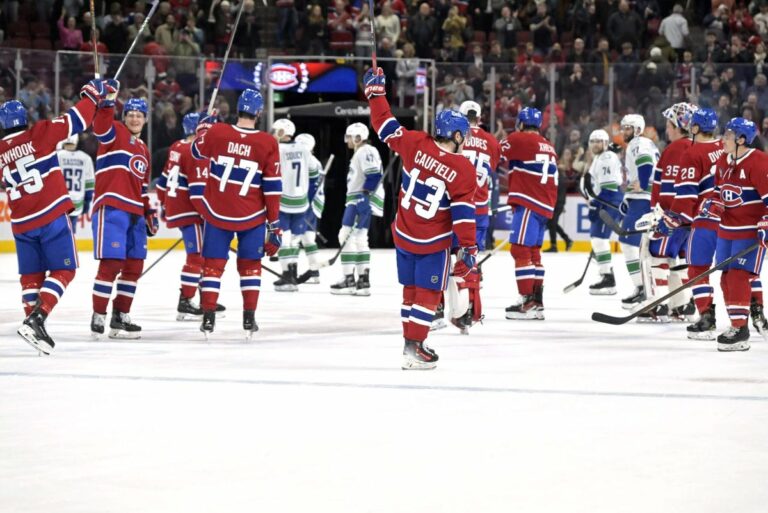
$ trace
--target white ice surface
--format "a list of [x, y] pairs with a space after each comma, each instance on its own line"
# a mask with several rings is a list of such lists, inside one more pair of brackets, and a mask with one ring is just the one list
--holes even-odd
[[[586, 286], [597, 277], [594, 268], [581, 288], [565, 296], [561, 289], [580, 275], [587, 254], [546, 254], [546, 321], [507, 321], [503, 311], [516, 297], [511, 258], [502, 252], [487, 262], [483, 293], [487, 321], [464, 337], [451, 327], [431, 335], [428, 343], [440, 353], [439, 367], [433, 372], [401, 372], [400, 299], [392, 251], [374, 252], [371, 298], [330, 296], [327, 286], [341, 276], [338, 268], [323, 270], [322, 285], [304, 285], [297, 294], [275, 292], [266, 273], [257, 319], [261, 328], [251, 345], [242, 342], [236, 268], [231, 260], [222, 282], [222, 301], [229, 309], [209, 344], [205, 343], [196, 323], [174, 322], [182, 252], [174, 252], [140, 281], [132, 317], [145, 328], [141, 341], [95, 343], [88, 338], [94, 260], [83, 253], [81, 270], [47, 324], [58, 345], [52, 357], [39, 357], [14, 333], [22, 318], [14, 255], [0, 255], [0, 513], [371, 512], [467, 513], [516, 512], [765, 513], [768, 509], [768, 345], [753, 334], [749, 353], [718, 354], [715, 343], [686, 340], [683, 325], [600, 325], [588, 319], [593, 310], [620, 314], [619, 299], [631, 290], [620, 256], [615, 260], [621, 293], [613, 297], [589, 297]], [[720, 328], [726, 325], [725, 312], [718, 310]]]

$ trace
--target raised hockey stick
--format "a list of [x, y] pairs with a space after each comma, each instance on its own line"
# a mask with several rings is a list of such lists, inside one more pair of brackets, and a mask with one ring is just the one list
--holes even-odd
[[113, 79], [117, 81], [128, 59], [132, 53], [138, 41], [142, 36], [143, 32], [148, 24], [151, 18], [159, 5], [160, 0], [153, 0], [150, 10], [143, 22], [133, 41], [130, 46], [113, 78]]
[[93, 48], [94, 64], [94, 76], [97, 80], [101, 78], [99, 68], [99, 63], [97, 43], [96, 34], [96, 23], [95, 2], [94, 0], [90, 0], [91, 26], [91, 40]]
[[652, 310], [656, 307], [682, 291], [691, 287], [711, 274], [726, 267], [731, 263], [753, 251], [759, 247], [761, 243], [756, 243], [728, 258], [704, 272], [689, 280], [688, 282], [665, 295], [645, 305], [628, 316], [617, 317], [593, 311], [592, 320], [599, 322], [615, 325], [622, 325], [639, 316]]
[[[283, 275], [279, 273], [270, 268], [262, 263], [261, 267], [268, 272], [279, 278], [281, 278], [282, 276]], [[230, 252], [237, 254], [237, 250], [235, 248], [231, 247], [229, 249]]]
[[374, 72], [377, 70], [376, 37], [375, 36], [374, 10], [374, 4], [373, 0], [368, 0], [369, 12], [369, 19], [371, 28], [372, 58], [372, 65]]
[[[225, 53], [220, 74], [217, 80], [216, 86], [212, 93], [207, 110], [208, 115], [212, 114], [216, 98], [218, 94], [223, 77], [225, 72], [226, 66], [231, 49], [243, 10], [243, 8], [246, 2], [242, 0], [236, 17]], [[266, 0], [265, 1], [265, 7], [266, 5]]]
[[591, 251], [586, 265], [580, 278], [563, 289], [563, 293], [568, 293], [576, 288], [581, 285], [584, 280], [591, 263], [594, 257], [594, 253], [595, 252]]
[[146, 274], [165, 257], [177, 246], [183, 241], [183, 238], [180, 238], [169, 248], [148, 267], [141, 273], [140, 277], [142, 277]]

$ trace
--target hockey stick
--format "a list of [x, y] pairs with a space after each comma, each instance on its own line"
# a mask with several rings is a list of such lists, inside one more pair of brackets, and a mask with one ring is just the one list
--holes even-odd
[[95, 2], [94, 0], [90, 0], [91, 26], [91, 39], [93, 48], [94, 60], [94, 75], [96, 79], [100, 79], [98, 52], [96, 34], [96, 25]]
[[588, 261], [584, 269], [582, 274], [579, 279], [564, 288], [562, 292], [567, 293], [581, 285], [584, 280], [591, 263], [594, 257], [594, 253], [592, 250], [589, 255]]
[[[270, 268], [262, 263], [261, 267], [268, 272], [279, 278], [282, 278], [282, 274], [279, 273]], [[237, 254], [237, 250], [233, 247], [229, 247], [229, 251], [234, 253]]]
[[153, 0], [150, 10], [143, 22], [138, 32], [125, 55], [118, 69], [113, 78], [117, 82], [122, 70], [133, 51], [138, 41], [142, 36], [142, 34], [160, 3], [160, 0]]
[[494, 214], [511, 210], [513, 206], [509, 205], [504, 205], [490, 210]]
[[378, 68], [377, 64], [376, 45], [375, 29], [374, 18], [374, 4], [373, 0], [368, 0], [369, 10], [369, 19], [371, 28], [372, 60], [372, 65], [374, 73]]
[[628, 236], [646, 233], [646, 230], [627, 230], [621, 227], [621, 225], [605, 210], [601, 209], [598, 215], [603, 222], [615, 233], [620, 236]]
[[[207, 110], [208, 115], [212, 114], [215, 101], [218, 94], [225, 71], [230, 52], [243, 10], [243, 8], [246, 2], [243, 0], [240, 5], [230, 37], [223, 61], [220, 75], [219, 75], [216, 86], [212, 93]], [[266, 0], [265, 1], [265, 7], [266, 5]]]
[[165, 257], [180, 243], [183, 241], [183, 238], [180, 238], [159, 257], [148, 267], [141, 273], [140, 277], [142, 277], [146, 274]]
[[622, 325], [644, 313], [651, 311], [656, 307], [682, 291], [689, 288], [711, 274], [726, 267], [731, 263], [753, 251], [759, 247], [761, 243], [755, 243], [749, 247], [726, 259], [704, 272], [691, 279], [685, 284], [663, 296], [645, 305], [628, 316], [617, 317], [593, 311], [592, 320], [599, 322], [615, 325]]
[[[328, 159], [325, 165], [321, 176], [319, 182], [318, 180], [317, 189], [315, 195], [317, 195], [323, 186], [328, 172], [333, 161], [336, 155], [331, 154]], [[307, 222], [308, 227], [311, 228], [311, 231], [314, 231], [323, 244], [327, 244], [328, 240], [322, 233], [318, 232], [317, 228], [317, 224], [319, 220], [316, 215], [315, 218], [314, 226]], [[311, 201], [310, 202], [310, 209], [312, 208]]]
[[506, 240], [502, 240], [500, 243], [495, 246], [494, 247], [488, 255], [487, 255], [481, 260], [476, 264], [477, 268], [480, 269], [483, 264], [490, 258], [500, 249], [508, 242]]

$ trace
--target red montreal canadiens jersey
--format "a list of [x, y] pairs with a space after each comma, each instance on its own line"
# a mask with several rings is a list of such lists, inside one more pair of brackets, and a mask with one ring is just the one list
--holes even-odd
[[558, 176], [557, 163], [557, 154], [549, 141], [538, 133], [530, 132], [512, 132], [501, 144], [501, 156], [507, 161], [509, 171], [508, 204], [522, 206], [548, 218], [552, 218], [557, 197]]
[[675, 181], [675, 196], [670, 210], [678, 214], [694, 226], [716, 230], [719, 223], [719, 218], [697, 216], [699, 205], [714, 193], [714, 183], [718, 160], [724, 151], [721, 140], [715, 140], [704, 142], [695, 142], [683, 155], [680, 161], [680, 169]]
[[114, 119], [114, 108], [103, 108], [98, 111], [94, 119], [93, 128], [94, 135], [100, 142], [96, 158], [95, 187], [93, 211], [104, 206], [110, 206], [132, 214], [141, 215], [149, 208], [148, 186], [151, 173], [149, 151], [145, 143], [138, 137], [133, 136], [123, 123]]
[[190, 183], [189, 195], [195, 206], [206, 221], [221, 229], [239, 231], [250, 229], [267, 221], [273, 222], [278, 220], [282, 185], [278, 144], [270, 134], [253, 129], [247, 129], [223, 123], [217, 123], [196, 138], [192, 146], [192, 157], [208, 160], [208, 176]]
[[31, 129], [7, 136], [0, 143], [0, 166], [3, 176], [3, 184], [9, 199], [12, 230], [15, 234], [23, 233], [45, 225], [65, 213], [72, 211], [74, 207], [69, 195], [56, 153], [56, 144], [73, 134], [83, 132], [92, 122], [96, 109], [94, 103], [89, 99], [83, 99], [61, 116], [49, 121], [39, 121]]
[[171, 228], [180, 227], [192, 224], [202, 224], [202, 218], [193, 205], [189, 195], [189, 183], [205, 180], [207, 161], [195, 159], [192, 155], [191, 148], [191, 141], [180, 140], [173, 143], [170, 148], [167, 161], [163, 172], [156, 185], [159, 200], [164, 206], [167, 226]]
[[490, 173], [496, 169], [500, 160], [500, 146], [497, 140], [490, 134], [481, 128], [477, 127], [472, 127], [463, 147], [462, 152], [470, 161], [476, 170], [477, 186], [475, 197], [476, 215], [488, 215], [489, 211]]
[[675, 197], [675, 185], [679, 171], [681, 162], [685, 153], [692, 146], [692, 141], [688, 138], [681, 138], [669, 144], [662, 152], [655, 171], [651, 195], [651, 207], [654, 207], [658, 203], [663, 210], [670, 210]]
[[451, 236], [455, 233], [460, 247], [475, 245], [475, 205], [476, 173], [469, 161], [462, 155], [447, 152], [439, 147], [426, 132], [405, 130], [392, 115], [385, 97], [375, 97], [370, 100], [372, 125], [381, 140], [401, 156], [403, 165], [401, 186], [399, 196], [398, 208], [392, 230], [395, 243], [398, 248], [417, 254], [427, 254], [441, 251], [451, 247]]
[[758, 150], [750, 149], [734, 163], [732, 159], [724, 154], [718, 163], [716, 182], [716, 187], [725, 206], [718, 232], [718, 237], [726, 239], [743, 239], [756, 238], [757, 223], [768, 211], [768, 155]]

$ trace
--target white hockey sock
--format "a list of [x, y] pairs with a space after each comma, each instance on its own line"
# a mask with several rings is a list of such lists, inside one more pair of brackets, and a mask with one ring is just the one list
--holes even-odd
[[609, 239], [596, 238], [592, 237], [591, 240], [591, 245], [593, 250], [600, 274], [610, 274], [612, 271], [610, 245]]
[[[687, 275], [687, 270], [680, 271], [670, 271], [669, 276], [669, 290], [674, 290], [682, 286]], [[685, 289], [671, 298], [670, 297], [669, 304], [670, 308], [676, 308], [686, 304], [690, 301], [691, 295], [690, 289]], [[672, 266], [676, 265], [676, 261], [673, 259], [669, 259], [669, 265]]]
[[630, 245], [622, 242], [621, 246], [625, 259], [626, 267], [634, 286], [637, 287], [642, 287], [642, 278], [640, 266], [639, 247]]

